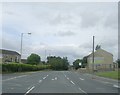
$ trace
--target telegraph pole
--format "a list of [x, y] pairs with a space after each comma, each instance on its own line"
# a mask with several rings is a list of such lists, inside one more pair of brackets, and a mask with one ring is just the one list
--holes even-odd
[[93, 36], [93, 54], [92, 58], [93, 56], [92, 61], [93, 65], [92, 63], [93, 74], [94, 76], [94, 42], [95, 36]]

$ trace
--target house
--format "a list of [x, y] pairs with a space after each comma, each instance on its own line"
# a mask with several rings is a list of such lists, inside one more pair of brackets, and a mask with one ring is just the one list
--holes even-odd
[[[100, 48], [101, 49], [97, 49], [94, 53], [94, 70], [112, 70], [113, 68], [113, 55], [110, 53]], [[91, 70], [93, 70], [93, 53], [89, 54], [87, 57], [86, 55], [87, 61], [87, 68]]]
[[0, 50], [0, 60], [2, 60], [2, 63], [7, 63], [12, 62], [19, 63], [20, 61], [21, 56], [18, 52], [9, 50], [1, 49]]

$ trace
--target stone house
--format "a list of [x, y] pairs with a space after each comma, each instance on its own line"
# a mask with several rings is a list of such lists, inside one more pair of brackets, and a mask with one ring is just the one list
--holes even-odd
[[12, 62], [19, 63], [20, 61], [21, 56], [18, 52], [9, 50], [1, 49], [0, 50], [0, 60], [2, 60], [2, 63], [8, 63]]
[[[95, 51], [94, 54], [94, 70], [112, 70], [113, 68], [113, 55], [110, 53], [102, 49], [99, 49]], [[93, 70], [93, 60], [92, 62], [93, 58], [93, 53], [92, 53], [88, 55], [87, 58], [87, 67], [88, 69]]]

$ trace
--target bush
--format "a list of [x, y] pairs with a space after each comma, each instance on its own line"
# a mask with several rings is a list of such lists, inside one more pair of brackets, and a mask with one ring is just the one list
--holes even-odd
[[32, 65], [36, 65], [40, 63], [41, 59], [39, 55], [32, 53], [27, 59], [27, 63]]
[[12, 63], [8, 64], [2, 64], [2, 71], [5, 72], [17, 72], [30, 71], [36, 71], [40, 70], [49, 69], [51, 68], [50, 65], [36, 65], [22, 64], [15, 63]]

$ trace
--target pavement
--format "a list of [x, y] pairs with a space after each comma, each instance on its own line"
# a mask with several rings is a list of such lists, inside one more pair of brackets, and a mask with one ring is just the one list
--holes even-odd
[[4, 74], [2, 76], [2, 93], [23, 93], [23, 95], [26, 95], [30, 93], [83, 93], [87, 95], [89, 93], [118, 93], [118, 91], [120, 87], [117, 80], [107, 79], [108, 78], [97, 77], [97, 76], [85, 73], [80, 73], [73, 71], [38, 71], [36, 72], [22, 73]]

